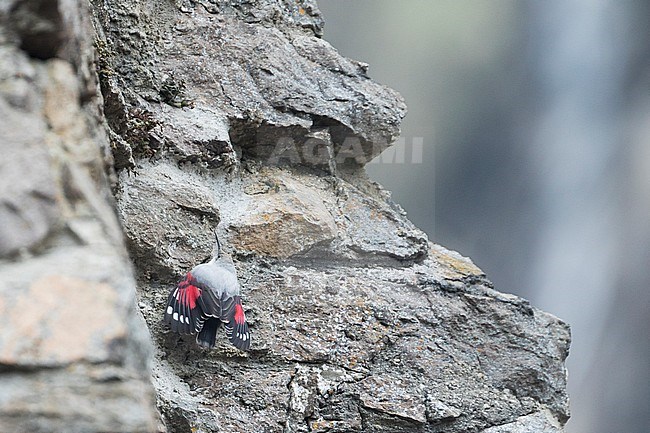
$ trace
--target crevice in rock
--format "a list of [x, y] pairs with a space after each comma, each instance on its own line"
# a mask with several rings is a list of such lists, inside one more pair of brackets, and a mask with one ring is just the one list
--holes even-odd
[[10, 13], [10, 25], [20, 40], [20, 48], [25, 51], [32, 57], [42, 60], [50, 59], [56, 56], [66, 40], [66, 31], [63, 18], [60, 11], [61, 3], [57, 0], [34, 0], [32, 1], [17, 1]]

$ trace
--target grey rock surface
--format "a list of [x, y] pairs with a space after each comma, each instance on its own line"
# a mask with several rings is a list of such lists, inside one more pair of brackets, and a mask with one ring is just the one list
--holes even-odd
[[99, 111], [101, 104], [93, 69], [92, 31], [86, 3], [63, 1], [5, 1], [0, 6], [0, 243], [0, 367], [0, 432], [48, 432], [63, 431], [86, 432], [147, 432], [155, 430], [154, 392], [150, 380], [151, 342], [147, 330], [135, 307], [135, 283], [105, 173], [105, 160], [108, 144]]
[[[24, 23], [43, 20], [41, 3], [2, 5], [0, 110], [0, 125], [11, 131], [1, 150], [16, 153], [2, 163], [0, 214], [10, 224], [0, 230], [0, 311], [12, 326], [0, 329], [0, 431], [329, 432], [560, 432], [568, 417], [565, 362], [570, 340], [568, 325], [516, 297], [499, 293], [470, 260], [429, 241], [384, 190], [366, 177], [363, 165], [396, 139], [406, 108], [399, 94], [368, 79], [366, 65], [342, 57], [321, 37], [323, 21], [314, 2], [290, 0], [137, 2], [126, 0], [92, 1], [98, 83], [103, 104], [98, 110], [84, 7], [72, 0], [60, 0], [50, 22], [52, 44], [35, 43], [45, 36]], [[215, 350], [201, 350], [190, 337], [175, 335], [161, 322], [164, 300], [184, 273], [210, 256], [216, 227], [238, 270], [253, 339], [251, 352], [239, 352], [220, 334]], [[123, 234], [135, 269], [139, 315], [134, 312], [134, 278], [122, 245]], [[43, 169], [13, 182], [27, 160]], [[159, 422], [155, 425], [149, 377], [155, 390]], [[145, 329], [140, 314], [149, 329], [153, 352]]]
[[[342, 165], [363, 165], [383, 150], [398, 137], [400, 124], [407, 107], [397, 93], [370, 80], [366, 74], [366, 65], [344, 58], [327, 42], [317, 37], [322, 25], [320, 13], [312, 1], [302, 2], [278, 1], [179, 3], [134, 4], [128, 0], [93, 3], [101, 35], [100, 61], [103, 90], [108, 103], [107, 114], [111, 128], [128, 136], [126, 126], [134, 108], [146, 109], [163, 128], [162, 143], [154, 143], [155, 153], [180, 155], [179, 160], [199, 160], [212, 167], [232, 162], [219, 160], [217, 152], [226, 153], [234, 147], [245, 154], [264, 159], [275, 157], [286, 162], [310, 162], [302, 151], [313, 148], [310, 133], [327, 132], [336, 162]], [[133, 152], [150, 152], [152, 144], [130, 140]], [[115, 108], [124, 104], [128, 107], [120, 113]], [[222, 125], [229, 125], [226, 135]], [[178, 129], [185, 138], [178, 139]]]
[[[558, 427], [568, 419], [565, 360], [569, 344], [569, 329], [563, 322], [530, 306], [525, 300], [499, 293], [471, 261], [429, 242], [381, 187], [367, 179], [361, 166], [393, 141], [406, 110], [400, 96], [368, 79], [366, 66], [340, 56], [320, 35], [321, 17], [314, 3], [273, 1], [158, 4], [156, 11], [121, 0], [94, 3], [106, 72], [100, 75], [107, 104], [107, 120], [114, 133], [122, 138], [135, 160], [120, 172], [116, 186], [119, 212], [138, 272], [140, 305], [156, 344], [154, 379], [162, 421], [169, 432], [206, 431], [277, 432], [465, 432], [504, 428], [533, 429], [542, 423]], [[251, 353], [237, 352], [221, 337], [215, 351], [202, 351], [188, 338], [172, 334], [159, 320], [168, 292], [191, 266], [208, 258], [212, 247], [212, 229], [216, 224], [225, 247], [235, 258], [254, 341]], [[141, 135], [126, 129], [136, 109], [148, 113], [149, 125]]]
[[485, 433], [556, 433], [564, 431], [551, 414], [546, 411], [541, 411], [524, 416], [511, 423], [493, 427], [485, 430]]

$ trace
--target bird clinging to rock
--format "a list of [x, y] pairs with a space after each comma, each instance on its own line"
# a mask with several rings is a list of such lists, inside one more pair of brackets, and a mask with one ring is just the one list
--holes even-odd
[[233, 345], [241, 350], [249, 350], [251, 339], [240, 297], [240, 287], [233, 261], [230, 256], [222, 252], [218, 237], [215, 232], [216, 242], [213, 258], [208, 262], [195, 266], [169, 295], [163, 320], [170, 325], [173, 332], [196, 335], [197, 344], [206, 348], [213, 348], [216, 344], [216, 333], [223, 322], [227, 336]]

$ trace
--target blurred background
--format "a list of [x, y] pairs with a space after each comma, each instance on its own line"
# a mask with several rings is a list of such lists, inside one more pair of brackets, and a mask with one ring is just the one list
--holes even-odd
[[[390, 162], [391, 156], [368, 166], [369, 175], [393, 192], [393, 199], [402, 205], [416, 225], [427, 232], [431, 240], [472, 258], [486, 273], [498, 290], [519, 295], [571, 324], [573, 339], [568, 365], [572, 417], [567, 426], [567, 433], [650, 433], [650, 123], [650, 1], [585, 0], [530, 2], [512, 0], [464, 1], [319, 0], [319, 6], [326, 20], [325, 36], [344, 56], [370, 63], [369, 76], [401, 92], [410, 108], [402, 128], [405, 163]], [[412, 161], [412, 149], [423, 142], [421, 163]]]

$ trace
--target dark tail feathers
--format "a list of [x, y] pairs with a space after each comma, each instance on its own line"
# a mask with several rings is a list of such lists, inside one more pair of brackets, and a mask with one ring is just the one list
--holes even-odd
[[196, 340], [197, 344], [205, 348], [214, 348], [216, 344], [216, 334], [220, 324], [220, 320], [215, 318], [208, 318], [203, 325], [202, 329], [197, 335]]

